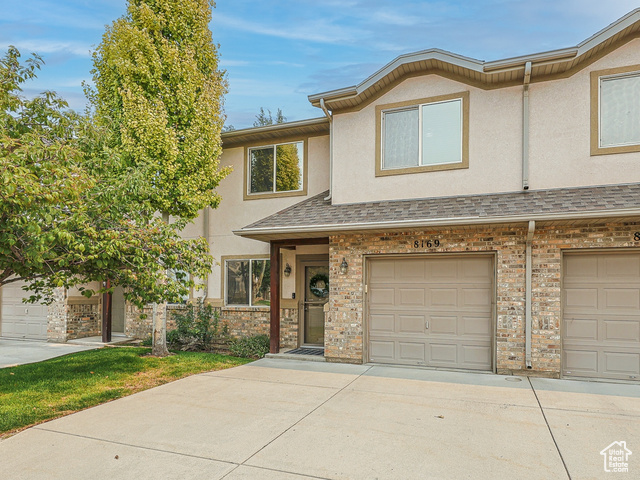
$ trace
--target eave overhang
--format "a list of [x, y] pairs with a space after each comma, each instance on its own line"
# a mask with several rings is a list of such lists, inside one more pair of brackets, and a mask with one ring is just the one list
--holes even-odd
[[264, 142], [266, 143], [278, 141], [289, 138], [301, 138], [326, 135], [329, 135], [329, 121], [325, 116], [317, 118], [250, 128], [230, 131], [221, 134], [222, 144], [223, 148], [226, 149]]
[[421, 75], [436, 74], [486, 89], [498, 88], [521, 84], [524, 77], [525, 64], [530, 61], [532, 65], [532, 82], [540, 82], [569, 76], [580, 70], [612, 50], [639, 36], [640, 28], [640, 9], [636, 9], [594, 35], [573, 47], [488, 62], [466, 57], [438, 49], [431, 49], [399, 56], [359, 84], [352, 86], [311, 95], [307, 97], [313, 106], [319, 107], [322, 99], [326, 107], [333, 112], [358, 110], [406, 78]]

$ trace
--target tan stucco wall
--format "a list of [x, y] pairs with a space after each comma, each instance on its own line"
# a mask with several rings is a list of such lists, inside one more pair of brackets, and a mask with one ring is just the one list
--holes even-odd
[[[244, 181], [243, 172], [244, 155], [243, 148], [234, 148], [225, 151], [221, 158], [221, 165], [230, 165], [235, 170], [222, 181], [217, 190], [223, 198], [218, 208], [210, 211], [209, 228], [209, 237], [211, 253], [218, 263], [222, 256], [255, 254], [269, 257], [269, 244], [236, 236], [232, 232], [312, 196], [329, 189], [329, 136], [309, 137], [308, 154], [308, 195], [287, 197], [243, 200]], [[208, 282], [208, 298], [221, 299], [221, 267], [216, 265]], [[186, 228], [184, 234], [186, 238], [203, 235], [202, 215], [192, 224]]]
[[640, 65], [640, 38], [630, 42], [577, 73], [570, 78], [531, 85], [530, 91], [530, 123], [531, 127], [530, 144], [530, 184], [532, 189], [556, 188], [589, 185], [599, 185], [640, 182], [640, 153], [630, 153], [590, 156], [590, 72], [630, 65]]
[[[435, 75], [427, 75], [407, 79], [360, 111], [334, 115], [334, 156], [333, 199], [336, 204], [373, 201], [517, 191], [521, 189], [522, 175], [522, 86], [484, 90]], [[640, 63], [640, 39], [635, 39], [568, 78], [532, 84], [530, 88], [530, 189], [640, 182], [640, 153], [631, 153], [590, 157], [590, 71]], [[454, 93], [470, 91], [469, 168], [464, 169], [375, 177], [375, 106]]]

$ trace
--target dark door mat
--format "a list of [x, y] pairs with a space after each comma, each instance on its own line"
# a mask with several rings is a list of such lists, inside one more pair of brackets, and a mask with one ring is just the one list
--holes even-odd
[[311, 348], [306, 347], [302, 348], [297, 348], [293, 350], [286, 352], [288, 354], [300, 355], [304, 355], [323, 356], [324, 354], [324, 349], [322, 348]]

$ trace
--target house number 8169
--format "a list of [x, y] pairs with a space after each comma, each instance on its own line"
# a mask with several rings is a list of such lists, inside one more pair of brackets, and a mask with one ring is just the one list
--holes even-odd
[[414, 241], [414, 245], [413, 243], [414, 248], [421, 248], [428, 247], [426, 248], [438, 247], [440, 246], [440, 242], [437, 238], [436, 240], [418, 240]]

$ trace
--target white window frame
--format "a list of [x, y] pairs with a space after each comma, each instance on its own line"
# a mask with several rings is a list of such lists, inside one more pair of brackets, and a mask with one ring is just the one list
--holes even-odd
[[[255, 257], [233, 257], [225, 258], [224, 263], [224, 282], [223, 286], [224, 298], [224, 303], [225, 307], [244, 308], [263, 308], [268, 309], [271, 305], [253, 305], [253, 294], [252, 290], [253, 286], [252, 281], [252, 262], [261, 260], [266, 261], [270, 261], [270, 257], [260, 256]], [[235, 261], [244, 261], [249, 262], [249, 276], [250, 280], [249, 291], [249, 304], [232, 304], [228, 303], [228, 262], [233, 262]]]
[[[302, 140], [296, 140], [298, 141], [285, 142], [273, 144], [268, 144], [260, 146], [254, 146], [248, 147], [247, 152], [246, 169], [247, 173], [246, 186], [245, 185], [247, 197], [263, 196], [267, 195], [272, 196], [291, 194], [298, 194], [305, 191], [305, 181], [306, 175], [305, 168], [306, 164], [305, 157], [305, 150], [306, 141]], [[277, 147], [285, 145], [292, 145], [294, 144], [301, 144], [301, 154], [302, 156], [300, 164], [301, 168], [301, 180], [299, 189], [294, 190], [276, 191], [276, 179], [277, 173], [276, 169], [277, 163]], [[273, 186], [271, 191], [261, 192], [251, 192], [251, 177], [252, 173], [251, 168], [251, 154], [252, 150], [257, 150], [271, 148], [273, 149], [273, 179], [272, 177]]]

